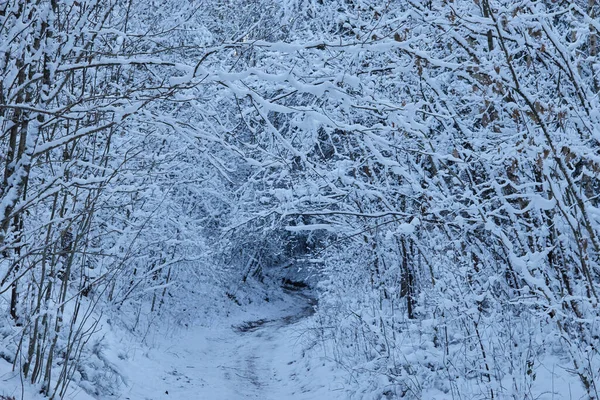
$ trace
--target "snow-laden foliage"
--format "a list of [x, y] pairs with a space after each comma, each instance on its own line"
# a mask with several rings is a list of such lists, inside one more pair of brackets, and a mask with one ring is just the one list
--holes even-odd
[[315, 335], [359, 384], [348, 386], [360, 398], [536, 398], [549, 388], [537, 384], [538, 371], [550, 360], [576, 379], [588, 398], [597, 399], [600, 258], [599, 217], [600, 63], [598, 59], [599, 6], [595, 1], [405, 0], [168, 1], [52, 0], [36, 2], [9, 1], [0, 6], [0, 160], [3, 172], [0, 202], [0, 284], [12, 322], [3, 328], [2, 354], [51, 397], [62, 397], [71, 378], [98, 396], [111, 390], [89, 376], [81, 354], [102, 354], [95, 337], [102, 312], [118, 317], [133, 331], [159, 316], [186, 323], [224, 298], [240, 303], [228, 287], [239, 287], [250, 279], [262, 280], [266, 268], [313, 265], [320, 296]]

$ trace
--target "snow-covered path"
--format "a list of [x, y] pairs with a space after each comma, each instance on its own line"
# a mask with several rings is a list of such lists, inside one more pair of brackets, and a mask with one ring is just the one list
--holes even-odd
[[226, 400], [249, 399], [273, 400], [288, 399], [346, 399], [341, 380], [335, 378], [331, 364], [325, 358], [309, 357], [302, 354], [302, 340], [307, 328], [306, 319], [313, 311], [310, 297], [296, 293], [290, 295], [291, 301], [283, 303], [285, 307], [264, 307], [245, 314], [216, 322], [213, 326], [192, 328], [163, 342], [156, 348], [141, 352], [131, 351], [128, 357], [125, 374], [128, 380], [120, 399], [139, 400], [179, 399], [184, 400]]

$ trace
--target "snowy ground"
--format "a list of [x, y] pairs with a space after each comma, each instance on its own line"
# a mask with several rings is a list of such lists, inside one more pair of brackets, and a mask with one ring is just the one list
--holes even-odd
[[[311, 325], [310, 318], [313, 312], [313, 300], [306, 294], [290, 292], [281, 301], [265, 302], [242, 310], [236, 306], [227, 318], [219, 318], [207, 326], [192, 327], [182, 331], [150, 334], [146, 339], [150, 346], [141, 345], [131, 337], [120, 337], [114, 332], [105, 336], [103, 354], [126, 381], [117, 395], [105, 398], [124, 400], [151, 400], [174, 399], [180, 400], [295, 399], [301, 400], [318, 399], [346, 399], [343, 381], [331, 362], [317, 354], [319, 350], [313, 349], [310, 356], [303, 354], [304, 342]], [[5, 364], [0, 367], [0, 393], [28, 400], [40, 398], [32, 387], [26, 387], [22, 393], [21, 383]], [[90, 400], [89, 396], [78, 387], [67, 395], [68, 400]]]
[[[190, 399], [232, 400], [241, 399], [339, 399], [346, 398], [341, 381], [336, 378], [329, 363], [312, 357], [304, 357], [302, 353], [302, 339], [308, 327], [307, 319], [313, 312], [311, 298], [301, 294], [290, 294], [288, 301], [277, 305], [263, 304], [250, 311], [241, 312], [224, 320], [217, 321], [210, 327], [196, 327], [175, 335], [151, 350], [132, 349], [128, 361], [128, 387], [124, 390], [121, 398], [129, 400]], [[154, 338], [158, 342], [162, 342], [161, 338]]]
[[[336, 368], [317, 346], [305, 353], [313, 324], [312, 318], [314, 301], [309, 295], [300, 292], [287, 292], [278, 299], [267, 302], [256, 302], [243, 308], [232, 304], [227, 317], [215, 317], [214, 321], [182, 330], [166, 327], [161, 332], [151, 331], [145, 336], [146, 345], [140, 344], [140, 338], [120, 331], [114, 327], [106, 332], [102, 341], [101, 355], [114, 369], [114, 377], [107, 376], [107, 387], [113, 381], [124, 380], [113, 396], [104, 395], [97, 398], [109, 400], [228, 400], [249, 399], [272, 400], [345, 400], [350, 398], [345, 381], [346, 372]], [[560, 361], [549, 357], [534, 369], [538, 378], [531, 390], [539, 400], [582, 399], [584, 394], [573, 376], [561, 372]], [[0, 394], [16, 400], [42, 400], [35, 387], [24, 385], [8, 363], [0, 359]], [[66, 400], [93, 400], [79, 387], [74, 385], [66, 396]], [[428, 400], [450, 400], [452, 395], [429, 390], [422, 397]], [[506, 382], [508, 388], [512, 382]]]

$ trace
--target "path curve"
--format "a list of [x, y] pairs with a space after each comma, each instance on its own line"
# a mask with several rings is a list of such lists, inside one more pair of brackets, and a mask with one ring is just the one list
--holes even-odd
[[249, 399], [272, 400], [291, 399], [296, 400], [345, 399], [343, 386], [332, 372], [331, 362], [314, 356], [308, 357], [303, 353], [304, 346], [302, 341], [309, 326], [306, 319], [314, 313], [315, 300], [308, 292], [295, 291], [287, 293], [288, 300], [277, 305], [263, 305], [240, 321], [228, 320], [218, 321], [210, 327], [200, 327], [192, 328], [170, 340], [169, 344], [134, 357], [128, 371], [128, 386], [119, 398], [125, 400], [161, 400], [166, 399], [189, 400], [236, 400]]

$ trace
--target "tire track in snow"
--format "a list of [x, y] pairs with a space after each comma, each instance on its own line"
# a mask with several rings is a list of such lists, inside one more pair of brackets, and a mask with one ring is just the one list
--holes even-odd
[[292, 399], [313, 399], [302, 386], [313, 381], [300, 368], [301, 353], [295, 338], [295, 325], [314, 313], [315, 300], [301, 292], [289, 292], [287, 301], [280, 303], [280, 309], [274, 303], [254, 311], [255, 318], [233, 325], [224, 325], [222, 320], [209, 327], [195, 327], [174, 338], [163, 338], [165, 347], [149, 350], [146, 357], [138, 357], [128, 369], [135, 371], [130, 378], [131, 385], [124, 390], [122, 399], [139, 400], [161, 400], [170, 399], [193, 400], [237, 400], [252, 399], [269, 400]]
[[[265, 400], [270, 398], [277, 390], [272, 386], [283, 381], [273, 366], [272, 357], [277, 351], [275, 337], [280, 329], [296, 323], [314, 314], [314, 307], [316, 303], [314, 298], [301, 292], [294, 291], [288, 293], [304, 304], [298, 311], [278, 318], [268, 319], [263, 318], [246, 322], [232, 327], [234, 331], [238, 333], [242, 339], [254, 344], [250, 347], [250, 351], [243, 356], [246, 370], [243, 376], [260, 394], [260, 398]], [[290, 380], [294, 378], [290, 376]]]

